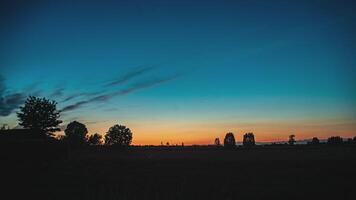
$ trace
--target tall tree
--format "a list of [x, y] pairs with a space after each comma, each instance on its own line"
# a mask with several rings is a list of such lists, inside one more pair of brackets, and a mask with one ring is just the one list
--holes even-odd
[[105, 136], [105, 144], [108, 145], [116, 145], [126, 147], [130, 145], [132, 140], [132, 133], [130, 129], [125, 126], [116, 124], [109, 129]]
[[65, 130], [66, 140], [71, 144], [76, 145], [80, 145], [85, 143], [86, 141], [86, 136], [88, 132], [88, 131], [85, 125], [79, 122], [75, 121], [73, 121], [67, 125], [67, 127]]
[[255, 138], [253, 133], [246, 133], [245, 135], [244, 133], [243, 140], [243, 146], [250, 147], [255, 145]]
[[227, 133], [224, 139], [224, 147], [227, 148], [235, 148], [236, 146], [235, 138], [233, 133], [229, 132], [230, 133]]
[[56, 107], [57, 103], [55, 101], [51, 101], [45, 98], [40, 98], [32, 96], [29, 96], [25, 102], [24, 106], [20, 106], [20, 110], [17, 114], [19, 120], [19, 124], [25, 128], [36, 129], [42, 131], [51, 137], [55, 131], [60, 131], [60, 127], [59, 129], [58, 126], [63, 121], [59, 120], [60, 114]]

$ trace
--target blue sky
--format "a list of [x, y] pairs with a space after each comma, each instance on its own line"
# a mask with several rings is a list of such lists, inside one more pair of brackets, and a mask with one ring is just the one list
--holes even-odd
[[305, 138], [315, 135], [325, 137], [335, 134], [346, 136], [356, 135], [356, 39], [355, 35], [356, 16], [353, 12], [356, 4], [351, 1], [83, 1], [39, 1], [14, 3], [10, 1], [1, 5], [0, 60], [0, 73], [3, 78], [0, 89], [0, 121], [16, 127], [15, 109], [27, 95], [44, 96], [59, 102], [58, 107], [64, 110], [62, 117], [65, 123], [76, 120], [86, 123], [90, 131], [104, 133], [114, 123], [126, 124], [135, 131], [134, 142], [138, 144], [153, 143], [169, 140], [173, 142], [207, 143], [229, 131], [239, 133], [253, 131], [263, 139], [270, 140], [286, 137], [292, 132]]

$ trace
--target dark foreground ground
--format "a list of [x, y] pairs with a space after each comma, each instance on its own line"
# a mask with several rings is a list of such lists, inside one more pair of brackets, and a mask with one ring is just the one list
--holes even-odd
[[269, 147], [249, 149], [226, 150], [210, 148], [135, 148], [123, 151], [118, 149], [108, 148], [89, 148], [64, 155], [50, 148], [16, 147], [2, 147], [1, 152], [1, 177], [2, 187], [1, 196], [5, 199], [47, 199], [162, 199], [294, 199], [356, 199], [356, 145], [330, 147], [325, 146]]

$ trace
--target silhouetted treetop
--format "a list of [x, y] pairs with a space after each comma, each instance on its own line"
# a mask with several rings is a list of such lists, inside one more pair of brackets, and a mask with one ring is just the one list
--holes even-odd
[[105, 144], [108, 145], [130, 146], [132, 139], [132, 133], [130, 129], [125, 126], [116, 124], [109, 129], [105, 136]]
[[248, 147], [253, 146], [255, 145], [255, 141], [254, 134], [252, 133], [246, 133], [245, 135], [244, 133], [243, 140], [243, 145]]
[[88, 131], [85, 125], [79, 122], [75, 121], [73, 121], [67, 125], [67, 127], [64, 132], [65, 132], [66, 138], [67, 141], [74, 144], [81, 144], [85, 143], [86, 139], [86, 135], [88, 132]]
[[320, 143], [318, 138], [317, 137], [313, 137], [311, 143], [312, 145], [316, 145]]
[[220, 143], [220, 139], [219, 138], [215, 138], [214, 144], [217, 146], [218, 146], [222, 145]]
[[289, 136], [288, 144], [293, 145], [295, 144], [296, 140], [295, 139], [295, 135], [293, 134]]
[[101, 135], [97, 133], [94, 134], [89, 136], [88, 139], [88, 144], [91, 145], [101, 145], [102, 143], [102, 135]]
[[20, 110], [17, 114], [19, 120], [19, 124], [25, 128], [36, 129], [43, 131], [49, 135], [52, 135], [52, 132], [61, 130], [57, 127], [63, 121], [59, 120], [60, 114], [56, 107], [57, 103], [55, 101], [51, 101], [45, 98], [40, 98], [32, 96], [29, 96], [25, 102], [24, 106], [20, 106]]
[[333, 137], [329, 137], [327, 140], [327, 144], [334, 145], [342, 144], [343, 143], [343, 139], [339, 136], [331, 136]]
[[224, 139], [224, 147], [227, 148], [232, 148], [236, 147], [236, 145], [235, 138], [233, 133], [229, 132], [230, 133], [227, 133]]

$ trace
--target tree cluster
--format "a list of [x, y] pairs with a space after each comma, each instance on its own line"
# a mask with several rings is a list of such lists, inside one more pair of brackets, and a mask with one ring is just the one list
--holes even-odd
[[[19, 125], [32, 130], [37, 130], [32, 132], [39, 133], [46, 137], [52, 137], [54, 132], [60, 130], [59, 126], [62, 122], [60, 119], [60, 111], [57, 110], [57, 103], [48, 99], [29, 96], [25, 102], [24, 106], [20, 106], [20, 110], [17, 114], [19, 121]], [[99, 145], [103, 144], [108, 145], [112, 145], [126, 147], [130, 145], [132, 141], [132, 133], [130, 129], [123, 125], [117, 124], [109, 128], [104, 137], [97, 133], [88, 136], [88, 131], [85, 124], [75, 121], [69, 123], [64, 131], [65, 135], [60, 137], [61, 140], [73, 146], [90, 145]], [[226, 133], [224, 140], [224, 147], [228, 149], [232, 149], [236, 147], [236, 142], [233, 132]], [[243, 135], [243, 146], [248, 147], [255, 146], [255, 137], [253, 133], [247, 133]], [[337, 145], [345, 143], [340, 136], [333, 136], [327, 139], [327, 144], [332, 145]], [[288, 144], [293, 146], [296, 142], [294, 133], [293, 134], [289, 136]], [[307, 144], [316, 145], [320, 144], [319, 138], [315, 137]], [[356, 137], [350, 138], [345, 142], [350, 143], [356, 143]], [[214, 142], [215, 146], [220, 146], [220, 141], [217, 137]], [[3, 125], [0, 130], [5, 130], [7, 126]], [[166, 146], [169, 146], [168, 141]]]
[[[40, 132], [49, 137], [53, 136], [53, 132], [61, 130], [58, 126], [63, 122], [59, 120], [60, 116], [60, 111], [58, 111], [56, 105], [58, 104], [54, 101], [51, 101], [45, 98], [39, 98], [31, 96], [25, 101], [24, 106], [20, 107], [20, 110], [17, 114], [19, 120], [19, 124], [25, 128], [39, 130], [38, 132]], [[77, 121], [73, 121], [69, 123], [64, 131], [65, 135], [58, 138], [63, 141], [72, 146], [79, 146], [88, 144], [91, 145], [100, 145], [104, 143], [105, 145], [114, 145], [126, 147], [130, 145], [132, 141], [132, 133], [130, 129], [125, 126], [117, 124], [109, 128], [108, 132], [105, 134], [104, 141], [102, 135], [96, 133], [92, 135], [88, 135], [88, 131], [85, 124], [81, 123]]]

